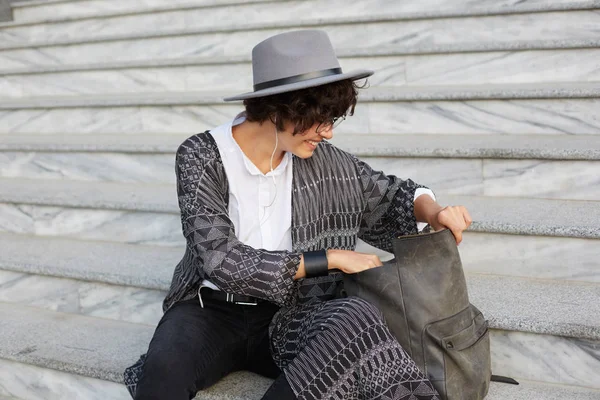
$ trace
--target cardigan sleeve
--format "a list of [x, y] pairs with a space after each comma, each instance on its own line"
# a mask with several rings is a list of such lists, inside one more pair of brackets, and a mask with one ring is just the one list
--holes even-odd
[[261, 249], [255, 249], [242, 243], [235, 235], [235, 228], [228, 215], [227, 207], [228, 195], [228, 186], [226, 174], [215, 143], [208, 140], [200, 134], [191, 137], [178, 148], [176, 156], [177, 189], [183, 233], [187, 246], [198, 261], [200, 275], [209, 280], [222, 290], [229, 293], [252, 296], [267, 300], [282, 306], [292, 305], [296, 298], [296, 286], [294, 278], [300, 264], [301, 254], [285, 251], [269, 251]]
[[418, 188], [429, 189], [424, 186], [420, 185], [409, 179], [403, 180], [393, 175], [387, 175], [380, 171], [373, 170], [367, 163], [353, 156], [358, 169], [362, 187], [365, 206], [359, 229], [358, 237], [373, 246], [392, 253], [392, 242], [395, 237], [417, 233], [418, 229], [414, 209], [415, 192]]

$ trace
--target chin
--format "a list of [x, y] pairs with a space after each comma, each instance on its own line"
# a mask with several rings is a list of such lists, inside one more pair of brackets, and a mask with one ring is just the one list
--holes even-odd
[[300, 152], [294, 152], [293, 154], [298, 157], [303, 159], [307, 159], [312, 157], [314, 153], [315, 152], [311, 152], [304, 151]]

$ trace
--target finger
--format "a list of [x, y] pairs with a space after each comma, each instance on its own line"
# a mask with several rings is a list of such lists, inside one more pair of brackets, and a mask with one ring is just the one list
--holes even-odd
[[467, 226], [467, 228], [471, 225], [473, 221], [472, 218], [466, 208], [464, 210], [464, 214], [463, 214], [465, 222], [466, 222]]
[[451, 229], [451, 230], [456, 240], [457, 245], [459, 245], [462, 241], [462, 230], [454, 228]]

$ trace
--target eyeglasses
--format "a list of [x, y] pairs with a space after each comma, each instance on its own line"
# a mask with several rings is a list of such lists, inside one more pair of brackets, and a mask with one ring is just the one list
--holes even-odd
[[327, 121], [322, 122], [317, 126], [316, 133], [321, 133], [328, 130], [333, 129], [340, 125], [346, 118], [346, 116], [344, 115], [340, 117], [334, 117]]

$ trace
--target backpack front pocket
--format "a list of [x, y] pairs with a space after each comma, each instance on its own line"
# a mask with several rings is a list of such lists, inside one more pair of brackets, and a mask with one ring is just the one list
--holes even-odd
[[423, 343], [426, 362], [426, 371], [430, 379], [443, 398], [450, 400], [472, 400], [483, 399], [488, 390], [491, 373], [490, 346], [488, 324], [481, 313], [472, 305], [459, 313], [447, 319], [430, 324], [426, 328]]

